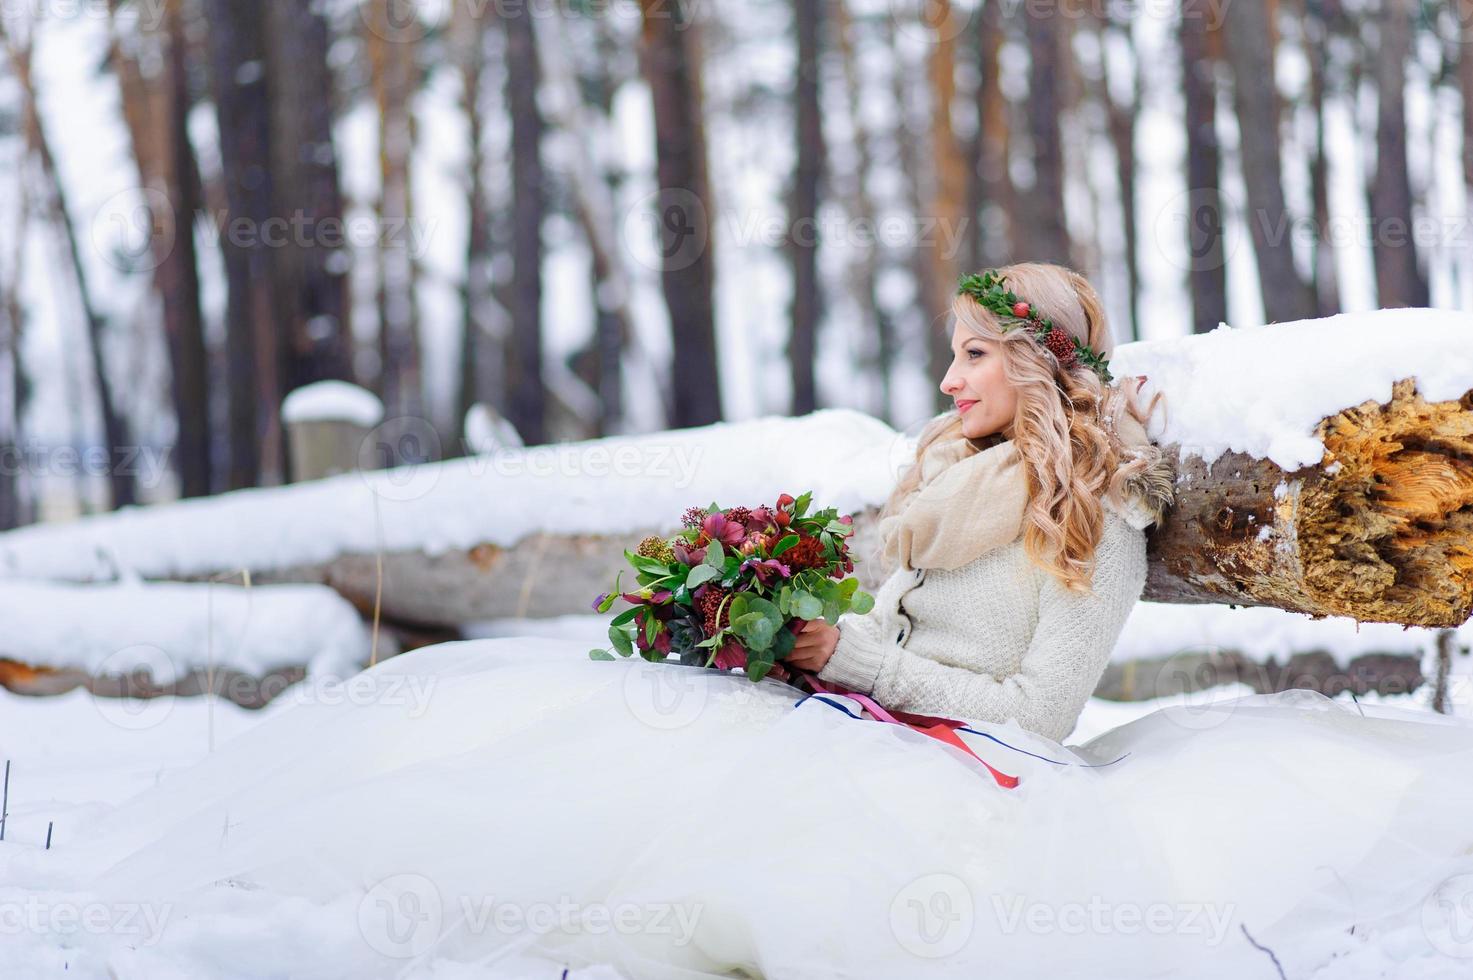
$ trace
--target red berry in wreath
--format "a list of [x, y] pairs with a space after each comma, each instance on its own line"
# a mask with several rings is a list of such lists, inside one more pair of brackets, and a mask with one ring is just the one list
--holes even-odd
[[1030, 311], [1030, 307], [1028, 303], [1024, 302], [1018, 302], [1013, 305], [1012, 310], [1015, 317], [1022, 318], [1028, 318]]

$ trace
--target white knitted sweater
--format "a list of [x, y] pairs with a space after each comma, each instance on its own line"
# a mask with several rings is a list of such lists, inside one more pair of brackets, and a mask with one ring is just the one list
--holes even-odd
[[970, 721], [1001, 722], [1014, 718], [1022, 727], [1063, 743], [1103, 673], [1124, 623], [1143, 590], [1147, 572], [1146, 527], [1152, 518], [1138, 511], [1120, 512], [1105, 498], [1105, 521], [1097, 552], [1092, 596], [1069, 591], [1051, 574], [1028, 561], [1021, 536], [954, 570], [898, 568], [877, 590], [874, 609], [865, 615], [845, 614], [836, 622], [841, 635], [832, 657], [817, 676], [874, 697], [888, 708]]

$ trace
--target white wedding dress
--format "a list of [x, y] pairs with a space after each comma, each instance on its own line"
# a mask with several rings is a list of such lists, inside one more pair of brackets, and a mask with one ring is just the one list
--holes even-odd
[[146, 945], [115, 935], [79, 935], [68, 968], [108, 963], [118, 977], [549, 976], [852, 978], [1272, 977], [1271, 949], [1289, 977], [1303, 977], [1354, 939], [1350, 929], [1420, 906], [1473, 846], [1473, 724], [1419, 711], [1357, 705], [1299, 691], [1160, 710], [1068, 749], [1012, 725], [975, 725], [970, 741], [994, 767], [1021, 780], [1008, 790], [961, 750], [902, 727], [858, 718], [779, 681], [636, 660], [591, 662], [581, 642], [522, 637], [430, 646], [378, 664], [338, 696], [293, 705], [93, 822], [65, 848], [10, 856], [0, 882], [112, 902], [149, 902], [170, 913], [168, 929]]

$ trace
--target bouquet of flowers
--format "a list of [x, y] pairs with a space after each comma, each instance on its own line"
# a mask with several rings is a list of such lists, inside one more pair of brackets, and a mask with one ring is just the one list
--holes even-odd
[[[796, 498], [783, 493], [773, 507], [689, 508], [682, 517], [683, 529], [672, 538], [646, 537], [634, 552], [624, 551], [641, 588], [622, 592], [619, 572], [612, 591], [598, 596], [593, 607], [606, 613], [618, 597], [633, 605], [613, 617], [608, 633], [614, 650], [626, 658], [638, 650], [646, 660], [663, 661], [675, 655], [680, 662], [722, 669], [743, 668], [750, 680], [761, 680], [793, 649], [796, 633], [806, 622], [820, 617], [833, 624], [844, 612], [866, 613], [873, 607], [873, 597], [858, 590], [858, 579], [844, 577], [855, 568], [845, 540], [853, 533], [852, 518], [830, 507], [810, 514], [811, 491]], [[614, 660], [610, 650], [594, 649], [591, 659]]]

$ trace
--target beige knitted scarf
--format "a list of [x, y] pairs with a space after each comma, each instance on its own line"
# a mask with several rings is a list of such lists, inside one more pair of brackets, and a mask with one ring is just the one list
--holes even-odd
[[[920, 483], [895, 514], [882, 520], [879, 529], [881, 555], [890, 566], [914, 569], [957, 569], [988, 551], [1011, 542], [1020, 536], [1029, 495], [1025, 468], [1014, 442], [1007, 440], [978, 452], [964, 439], [949, 439], [932, 445], [920, 461]], [[1116, 420], [1116, 429], [1127, 451], [1150, 442], [1142, 425], [1127, 413], [1122, 421]], [[1160, 517], [1159, 506], [1151, 517]]]

